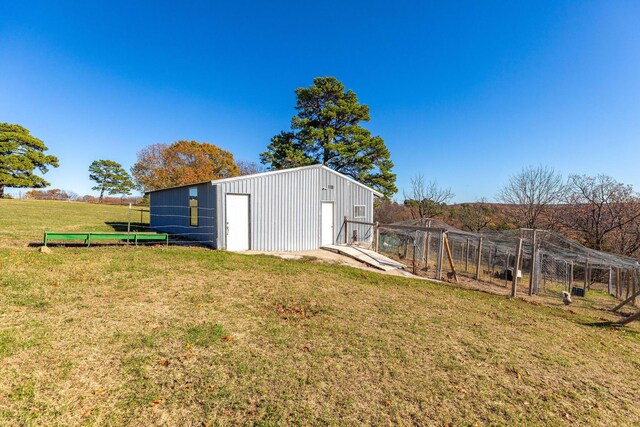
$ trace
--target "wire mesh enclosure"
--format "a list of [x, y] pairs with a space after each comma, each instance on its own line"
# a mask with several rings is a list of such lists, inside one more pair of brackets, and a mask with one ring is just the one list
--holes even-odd
[[635, 259], [587, 248], [576, 241], [552, 231], [524, 229], [475, 233], [458, 230], [440, 221], [432, 220], [428, 222], [407, 222], [389, 225], [379, 225], [378, 250], [383, 254], [402, 261], [411, 270], [426, 277], [448, 280], [454, 269], [457, 274], [482, 281], [512, 287], [516, 278], [515, 292], [525, 292], [531, 294], [551, 294], [560, 296], [564, 290], [580, 297], [587, 291], [603, 291], [622, 299], [635, 294], [640, 287], [639, 264]]

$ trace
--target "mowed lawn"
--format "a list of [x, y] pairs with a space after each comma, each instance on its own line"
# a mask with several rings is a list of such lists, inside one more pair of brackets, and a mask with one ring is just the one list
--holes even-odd
[[[42, 243], [44, 231], [114, 231], [108, 223], [122, 223], [126, 225], [128, 214], [128, 205], [101, 205], [78, 202], [53, 201], [11, 200], [0, 200], [0, 246], [24, 246], [28, 244]], [[132, 222], [140, 222], [140, 213], [136, 211], [136, 215], [132, 215]], [[148, 216], [144, 219], [148, 221]]]
[[422, 425], [592, 425], [596, 424], [631, 425], [640, 423], [640, 336], [638, 327], [614, 328], [600, 318], [607, 313], [543, 306], [447, 285], [381, 275], [307, 259], [295, 260], [235, 254], [194, 247], [54, 247], [48, 255], [27, 244], [41, 239], [42, 228], [72, 230], [105, 229], [107, 222], [122, 221], [127, 209], [74, 203], [1, 201], [0, 211], [0, 425], [299, 425], [409, 424]]

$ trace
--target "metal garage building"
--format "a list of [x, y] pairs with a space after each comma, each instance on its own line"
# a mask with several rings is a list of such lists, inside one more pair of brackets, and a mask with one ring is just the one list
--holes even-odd
[[[248, 250], [287, 251], [315, 249], [327, 244], [332, 244], [343, 241], [342, 226], [344, 217], [363, 222], [373, 222], [373, 198], [382, 194], [348, 177], [321, 165], [308, 166], [211, 181], [150, 192], [151, 228], [202, 242], [215, 248], [236, 251]], [[361, 225], [355, 227], [359, 241], [372, 240], [370, 226]]]

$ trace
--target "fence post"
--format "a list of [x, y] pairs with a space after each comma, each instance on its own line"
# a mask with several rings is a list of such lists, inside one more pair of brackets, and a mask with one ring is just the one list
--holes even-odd
[[588, 258], [585, 259], [584, 276], [584, 288], [586, 292], [586, 288], [587, 290], [589, 280], [588, 276], [589, 262]]
[[449, 243], [448, 235], [444, 233], [443, 234], [443, 242], [445, 246], [445, 250], [447, 251], [447, 255], [453, 277], [456, 283], [458, 283], [458, 279], [452, 254], [451, 247]]
[[625, 298], [627, 298], [629, 297], [630, 289], [630, 281], [628, 275], [629, 277], [629, 270], [626, 270], [625, 279], [625, 289], [626, 287], [625, 294]]
[[569, 291], [571, 294], [571, 290], [573, 286], [574, 272], [574, 264], [572, 260], [570, 263], [569, 283]]
[[129, 244], [130, 240], [130, 236], [129, 238], [131, 225], [132, 204], [130, 203], [129, 202], [128, 215], [127, 236], [127, 244]]
[[506, 255], [505, 262], [504, 271], [505, 287], [509, 286], [508, 285], [508, 279], [507, 272], [509, 267], [510, 257], [510, 253], [508, 250]]
[[546, 291], [546, 284], [547, 276], [544, 272], [544, 254], [545, 253], [541, 254], [541, 258], [540, 263], [541, 267], [541, 271], [543, 278], [543, 291]]
[[518, 272], [520, 269], [520, 262], [522, 251], [523, 240], [524, 239], [520, 238], [517, 245], [516, 254], [514, 261], [514, 268], [512, 284], [511, 297], [516, 297], [517, 293], [517, 286]]
[[[489, 247], [489, 256], [487, 262], [487, 269], [488, 271], [492, 271], [494, 255], [495, 251], [497, 251], [497, 245], [494, 249], [494, 251], [493, 253]], [[489, 279], [492, 283], [492, 276], [490, 276]]]
[[[430, 231], [426, 231], [425, 255], [425, 268], [428, 268], [429, 264], [430, 250]], [[428, 220], [427, 225], [427, 227], [431, 228], [431, 220]]]
[[470, 243], [468, 237], [466, 240], [465, 259], [465, 272], [468, 272], [469, 256], [469, 249]]
[[347, 216], [344, 216], [343, 230], [344, 234], [344, 243], [347, 244], [348, 244], [348, 232], [347, 228], [348, 224], [348, 220]]
[[441, 281], [442, 277], [442, 267], [444, 251], [444, 231], [440, 231], [439, 240], [438, 256], [437, 263], [436, 279]]
[[428, 230], [426, 233], [426, 238], [425, 247], [426, 245], [425, 252], [425, 267], [428, 267], [429, 265], [429, 261], [431, 249], [430, 240], [430, 233]]
[[412, 271], [415, 276], [417, 273], [417, 262], [416, 249], [417, 247], [415, 238], [414, 237], [413, 248], [412, 267]]
[[423, 253], [425, 265], [425, 269], [428, 269], [428, 262], [430, 249], [430, 245], [429, 240], [430, 240], [430, 236], [429, 232], [425, 232], [424, 237], [425, 235], [423, 246]]
[[608, 291], [609, 295], [612, 295], [613, 293], [613, 270], [612, 266], [609, 267], [608, 282]]
[[637, 269], [634, 269], [633, 271], [632, 280], [633, 280], [632, 287], [633, 285], [632, 294], [633, 296], [632, 301], [632, 305], [635, 305], [636, 301], [636, 291], [637, 287], [636, 287], [638, 276], [637, 278], [637, 273], [638, 273]]
[[636, 269], [635, 272], [634, 276], [633, 274], [634, 279], [633, 284], [633, 301], [631, 301], [631, 304], [636, 305], [636, 301], [637, 291], [636, 284], [640, 284], [639, 282], [640, 278], [638, 275], [638, 269]]
[[477, 262], [475, 279], [477, 280], [481, 279], [480, 278], [481, 258], [482, 252], [483, 237], [481, 235], [479, 238], [478, 245]]
[[[532, 233], [533, 234], [532, 239], [531, 264], [530, 262], [531, 268], [529, 280], [529, 296], [533, 295], [533, 288], [535, 271], [536, 253], [537, 250], [536, 245], [536, 230], [534, 229]], [[566, 272], [566, 267], [565, 270]]]
[[374, 248], [375, 252], [379, 252], [379, 222], [377, 221], [375, 222], [374, 231], [374, 240], [375, 238]]

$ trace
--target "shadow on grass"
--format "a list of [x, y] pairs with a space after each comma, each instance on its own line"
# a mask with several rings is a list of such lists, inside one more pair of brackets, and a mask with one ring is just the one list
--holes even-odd
[[[111, 242], [99, 241], [92, 241], [90, 247], [85, 243], [77, 243], [65, 241], [66, 242], [53, 242], [49, 241], [46, 246], [52, 248], [56, 247], [79, 248], [84, 248], [103, 247], [134, 246], [133, 239], [129, 244], [125, 241], [115, 241]], [[165, 246], [165, 243], [159, 243], [156, 241], [139, 241], [137, 246]], [[27, 247], [33, 247], [38, 248], [43, 246], [43, 242], [30, 242]]]
[[589, 322], [580, 322], [580, 321], [576, 323], [586, 326], [601, 329], [607, 329], [619, 331], [624, 332], [626, 336], [628, 336], [636, 340], [640, 340], [640, 331], [628, 328], [624, 325], [620, 324], [616, 322], [609, 321]]
[[[211, 248], [211, 246], [199, 241], [186, 238], [186, 237], [169, 233], [170, 240], [169, 244], [173, 246], [179, 245], [180, 246], [196, 246], [200, 247]], [[152, 229], [148, 223], [140, 223], [130, 222], [130, 232], [157, 232], [162, 233], [162, 231]], [[105, 222], [105, 224], [112, 228], [115, 232], [128, 232], [128, 222]], [[157, 242], [146, 242], [147, 245], [157, 244]], [[137, 245], [144, 245], [145, 241], [139, 241]]]
[[612, 328], [617, 329], [623, 327], [623, 326], [616, 322], [608, 321], [586, 322], [580, 321], [576, 323], [578, 323], [582, 325], [597, 328]]
[[[124, 232], [128, 231], [128, 222], [105, 222], [105, 224], [112, 228], [115, 232]], [[141, 223], [131, 222], [129, 231], [134, 232], [138, 232], [153, 231], [149, 226], [149, 224], [145, 223]]]

